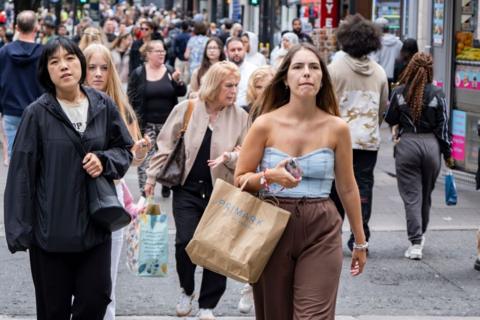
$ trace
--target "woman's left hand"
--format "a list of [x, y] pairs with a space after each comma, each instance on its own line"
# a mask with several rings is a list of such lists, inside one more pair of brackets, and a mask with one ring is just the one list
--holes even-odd
[[152, 147], [152, 142], [148, 135], [146, 133], [143, 138], [135, 142], [134, 147], [133, 145], [132, 152], [133, 154], [135, 159], [144, 159], [146, 156], [148, 152]]
[[365, 250], [360, 250], [354, 249], [352, 252], [352, 258], [350, 272], [352, 276], [356, 276], [360, 275], [363, 271], [367, 259], [366, 257], [367, 251]]
[[215, 168], [221, 164], [225, 163], [226, 162], [230, 159], [230, 155], [229, 152], [224, 152], [224, 153], [215, 159], [206, 161], [208, 162], [208, 166], [212, 168]]
[[82, 162], [83, 163], [83, 167], [92, 178], [96, 178], [96, 177], [100, 176], [103, 171], [103, 167], [101, 162], [97, 156], [93, 153], [88, 153], [84, 158]]

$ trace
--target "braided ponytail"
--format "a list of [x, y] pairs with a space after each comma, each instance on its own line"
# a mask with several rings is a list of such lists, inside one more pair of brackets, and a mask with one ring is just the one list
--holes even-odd
[[417, 52], [412, 58], [400, 78], [400, 83], [405, 85], [406, 93], [406, 100], [410, 108], [412, 117], [415, 123], [418, 122], [421, 116], [423, 108], [424, 93], [426, 85], [433, 81], [433, 61], [431, 55], [421, 52]]

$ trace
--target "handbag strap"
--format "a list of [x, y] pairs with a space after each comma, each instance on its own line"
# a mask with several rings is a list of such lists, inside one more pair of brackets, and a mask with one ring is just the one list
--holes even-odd
[[180, 132], [180, 135], [183, 135], [186, 131], [193, 112], [194, 107], [194, 103], [193, 99], [189, 99], [187, 109], [184, 115], [183, 124], [183, 126]]
[[70, 139], [81, 158], [83, 160], [87, 153], [85, 150], [84, 146], [81, 144], [77, 136], [69, 129], [65, 123], [61, 123], [63, 124], [63, 127], [67, 135]]

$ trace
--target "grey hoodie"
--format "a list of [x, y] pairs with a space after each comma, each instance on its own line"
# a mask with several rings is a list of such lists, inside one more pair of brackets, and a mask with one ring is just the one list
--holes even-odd
[[401, 41], [395, 36], [391, 34], [384, 34], [382, 38], [382, 48], [375, 53], [375, 59], [384, 69], [389, 79], [393, 78], [394, 67], [395, 61], [398, 57], [401, 49], [403, 45]]

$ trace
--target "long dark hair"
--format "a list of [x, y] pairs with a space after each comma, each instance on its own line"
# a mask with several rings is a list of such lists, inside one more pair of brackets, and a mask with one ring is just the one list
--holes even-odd
[[211, 37], [206, 43], [201, 64], [197, 74], [197, 82], [199, 85], [201, 79], [208, 70], [212, 64], [209, 59], [207, 55], [207, 50], [209, 43], [214, 42], [216, 43], [219, 48], [220, 52], [219, 61], [223, 61], [226, 60], [225, 51], [224, 53], [223, 46], [223, 42], [217, 37]]
[[424, 93], [426, 85], [433, 82], [433, 61], [431, 55], [421, 52], [417, 52], [412, 58], [400, 78], [400, 83], [405, 85], [406, 100], [410, 108], [412, 117], [414, 122], [418, 122], [421, 116], [423, 108]]
[[271, 82], [266, 88], [262, 96], [262, 105], [258, 115], [267, 113], [276, 109], [288, 103], [290, 99], [290, 90], [284, 87], [290, 65], [295, 54], [302, 50], [308, 50], [315, 54], [319, 61], [322, 73], [322, 80], [321, 87], [316, 96], [316, 106], [326, 112], [332, 115], [339, 116], [339, 108], [333, 88], [332, 82], [325, 63], [321, 58], [316, 48], [312, 45], [308, 43], [302, 43], [292, 47], [288, 52]]

